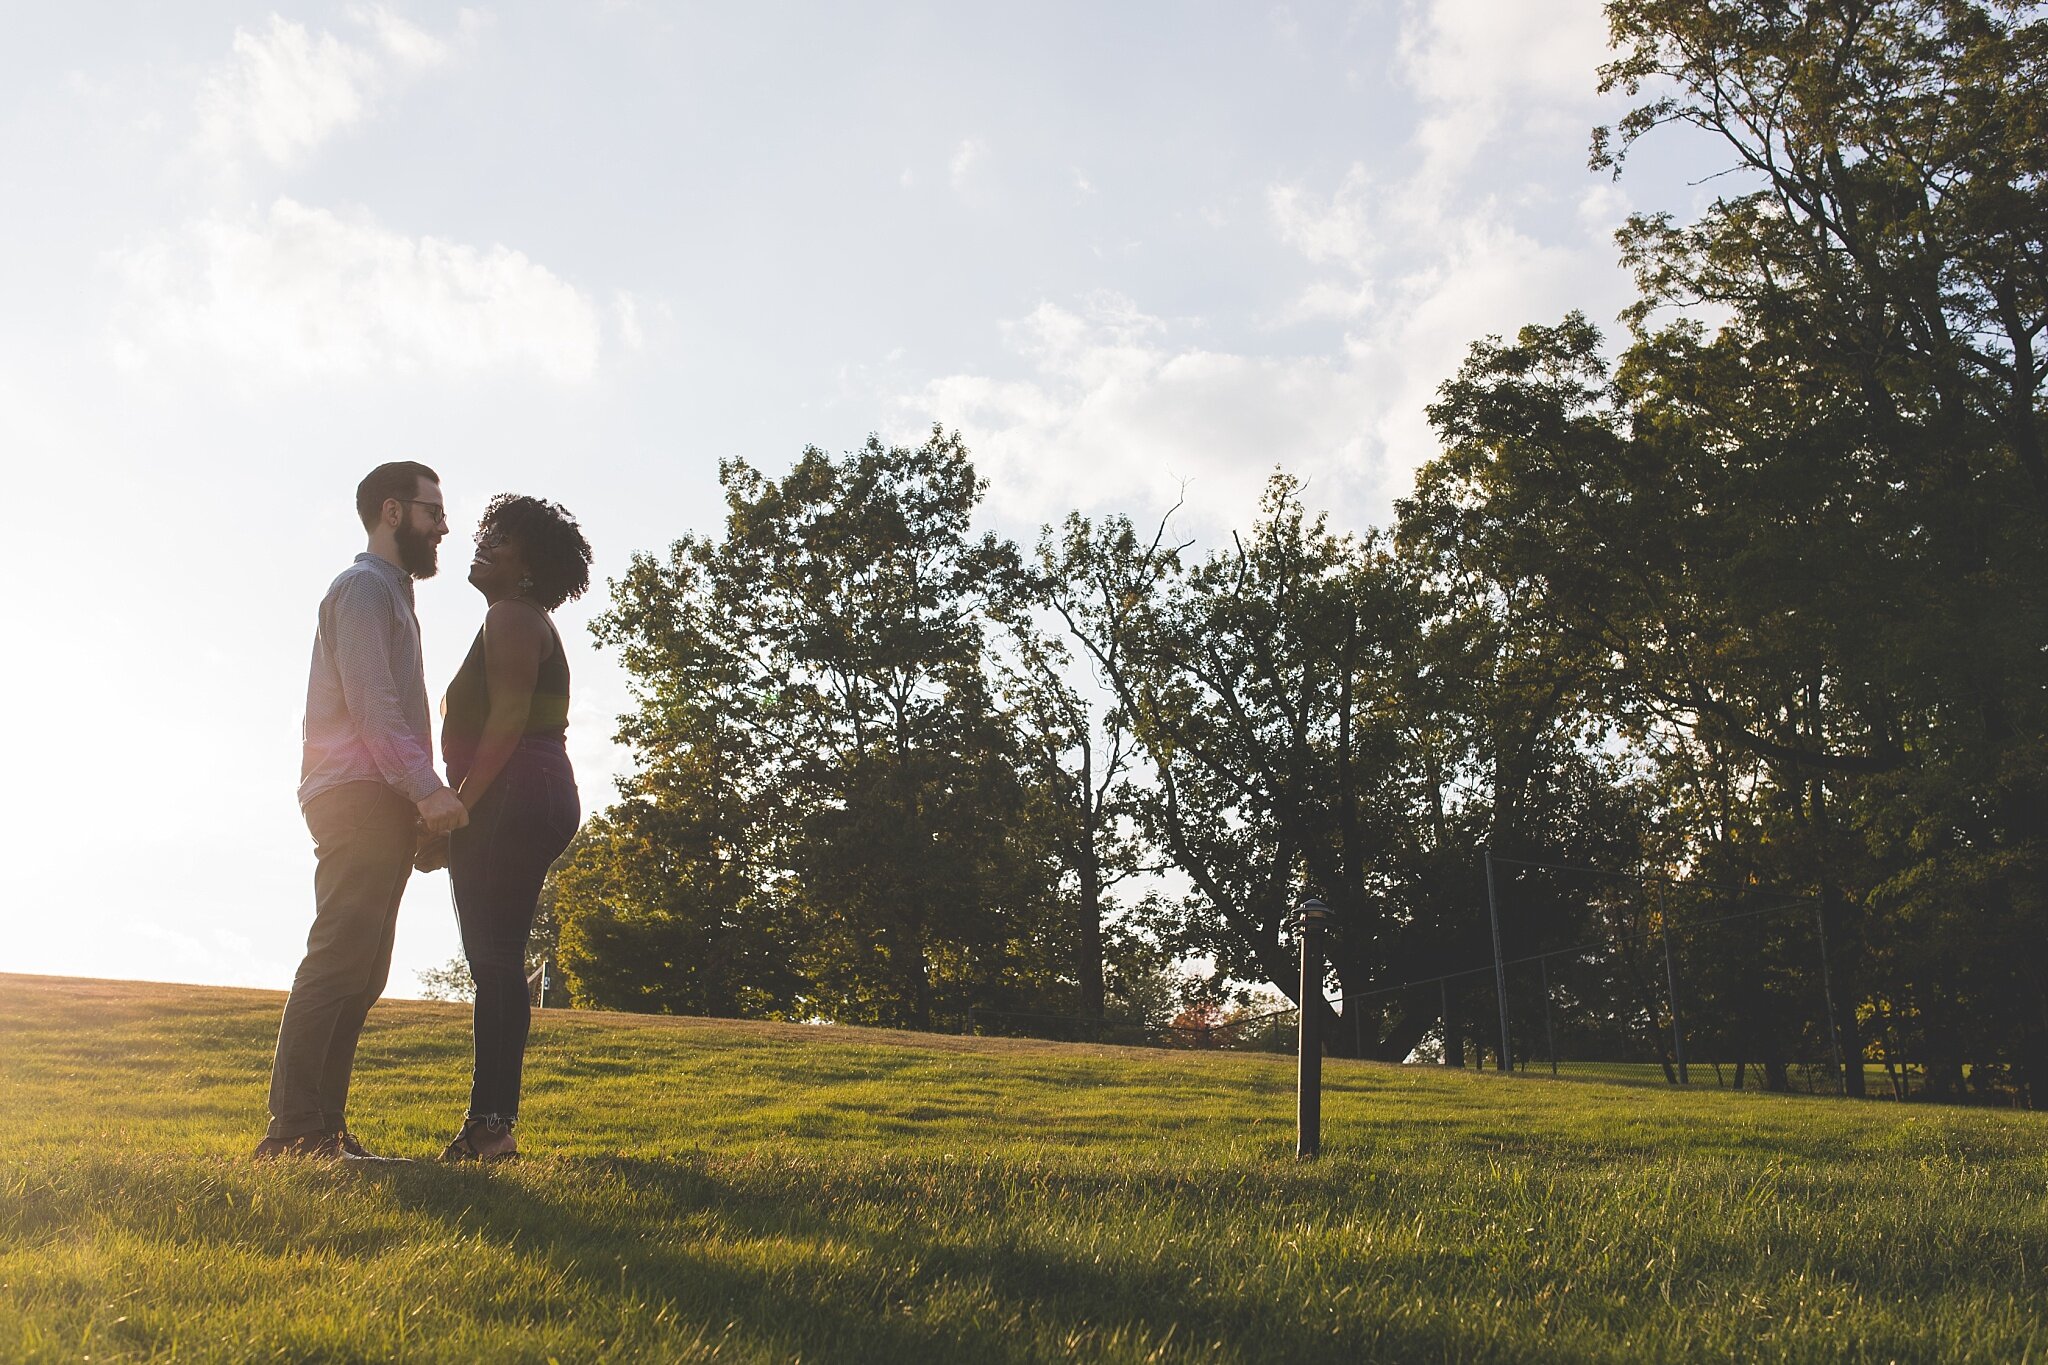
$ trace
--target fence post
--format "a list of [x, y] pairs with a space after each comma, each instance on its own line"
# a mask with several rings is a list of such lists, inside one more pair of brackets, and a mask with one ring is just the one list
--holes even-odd
[[1297, 1160], [1316, 1159], [1320, 1150], [1320, 1096], [1321, 1054], [1320, 1021], [1322, 961], [1320, 934], [1332, 915], [1327, 906], [1313, 897], [1301, 903], [1297, 920], [1300, 954], [1299, 1023], [1298, 1043]]
[[1483, 849], [1492, 935], [1500, 1032], [1500, 1046], [1497, 1064], [1497, 1071], [1508, 1072], [1512, 1067], [1510, 1045], [1508, 1010], [1503, 955], [1497, 905], [1493, 859], [1489, 849]]
[[1661, 878], [1654, 882], [1656, 900], [1663, 940], [1663, 952], [1667, 974], [1667, 990], [1672, 1016], [1672, 1030], [1678, 1084], [1689, 1085], [1689, 1077], [1683, 1043], [1682, 1015], [1677, 992], [1663, 882]]
[[1551, 991], [1547, 969], [1547, 953], [1538, 957], [1541, 975], [1544, 1003], [1544, 1021], [1546, 1046], [1552, 1077], [1558, 1075], [1558, 1066], [1551, 1015], [1552, 1011]]

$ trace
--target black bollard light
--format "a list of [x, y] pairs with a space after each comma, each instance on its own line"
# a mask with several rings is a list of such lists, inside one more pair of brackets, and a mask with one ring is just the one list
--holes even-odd
[[1322, 970], [1323, 960], [1321, 934], [1334, 918], [1330, 908], [1318, 899], [1305, 900], [1299, 907], [1297, 925], [1301, 957], [1300, 967], [1298, 1058], [1297, 1157], [1299, 1161], [1317, 1158], [1320, 1148], [1320, 1110]]

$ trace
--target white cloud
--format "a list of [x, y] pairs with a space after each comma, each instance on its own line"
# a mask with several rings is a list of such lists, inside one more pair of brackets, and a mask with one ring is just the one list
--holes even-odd
[[1335, 282], [1329, 314], [1343, 313], [1350, 324], [1341, 344], [1325, 354], [1269, 355], [1215, 349], [1119, 295], [1098, 295], [1073, 308], [1049, 302], [1003, 328], [1007, 347], [1022, 365], [1021, 377], [966, 373], [944, 376], [897, 400], [908, 430], [933, 420], [962, 429], [991, 481], [991, 509], [1004, 518], [1024, 522], [1054, 520], [1070, 508], [1142, 511], [1173, 502], [1185, 481], [1188, 514], [1206, 532], [1245, 524], [1264, 480], [1276, 464], [1311, 481], [1314, 501], [1352, 524], [1385, 523], [1392, 499], [1407, 493], [1414, 469], [1437, 452], [1424, 410], [1476, 340], [1581, 306], [1598, 313], [1603, 299], [1586, 297], [1588, 281], [1606, 277], [1590, 244], [1548, 245], [1500, 220], [1491, 201], [1458, 218], [1431, 224], [1428, 251], [1406, 254], [1407, 265], [1371, 279], [1381, 219], [1331, 222], [1326, 208], [1288, 199], [1279, 214], [1300, 210], [1298, 245], [1354, 272], [1349, 295]]
[[1446, 228], [1439, 255], [1390, 282], [1387, 305], [1346, 343], [1354, 364], [1375, 376], [1374, 442], [1405, 485], [1408, 473], [1435, 453], [1435, 441], [1424, 412], [1440, 385], [1454, 374], [1473, 343], [1488, 335], [1510, 335], [1530, 321], [1553, 321], [1575, 306], [1600, 314], [1604, 300], [1588, 296], [1589, 282], [1605, 279], [1612, 289], [1619, 279], [1594, 257], [1576, 249], [1545, 244], [1481, 210]]
[[209, 216], [189, 221], [180, 233], [114, 254], [112, 262], [126, 292], [112, 323], [115, 358], [131, 371], [175, 367], [192, 357], [228, 362], [230, 371], [242, 377], [279, 378], [511, 369], [571, 382], [590, 377], [600, 351], [598, 310], [584, 293], [516, 250], [500, 245], [482, 247], [396, 233], [365, 217], [349, 218], [279, 197], [265, 214], [246, 217]]
[[1622, 225], [1632, 208], [1628, 195], [1617, 185], [1608, 180], [1592, 185], [1580, 198], [1577, 205], [1577, 216], [1582, 227], [1603, 242], [1611, 242], [1613, 233]]
[[988, 149], [987, 144], [979, 138], [971, 137], [962, 140], [955, 150], [949, 162], [949, 175], [952, 186], [957, 190], [964, 188], [977, 167], [985, 160]]
[[[449, 55], [446, 41], [427, 32], [380, 5], [352, 7], [349, 16], [370, 29], [378, 44], [392, 60], [403, 67], [424, 68], [440, 64]], [[461, 21], [465, 30], [473, 28], [480, 19], [474, 11], [463, 11]]]
[[1004, 328], [1006, 342], [1031, 370], [1025, 380], [956, 373], [898, 400], [908, 430], [934, 420], [963, 430], [990, 480], [992, 508], [1000, 516], [1025, 522], [1054, 519], [1069, 508], [1138, 510], [1168, 504], [1185, 492], [1190, 515], [1215, 527], [1238, 523], [1276, 463], [1298, 473], [1358, 468], [1363, 431], [1358, 377], [1346, 367], [1320, 358], [1264, 358], [1173, 344], [1173, 327], [1117, 295], [1098, 295], [1075, 310], [1048, 302]]
[[1405, 13], [1399, 52], [1403, 76], [1428, 107], [1419, 136], [1434, 180], [1463, 170], [1499, 131], [1512, 110], [1518, 128], [1552, 133], [1569, 124], [1595, 97], [1597, 67], [1609, 57], [1608, 31], [1601, 0], [1531, 0], [1508, 4], [1498, 0], [1418, 0]]
[[1372, 274], [1383, 252], [1391, 201], [1374, 183], [1363, 164], [1353, 164], [1335, 192], [1323, 197], [1299, 184], [1273, 185], [1267, 190], [1268, 215], [1279, 238], [1313, 264], [1336, 266], [1340, 277], [1313, 282], [1283, 314], [1282, 321], [1355, 317], [1369, 309], [1376, 297]]
[[[1424, 410], [1477, 340], [1581, 307], [1597, 315], [1624, 291], [1596, 223], [1621, 206], [1614, 193], [1593, 193], [1540, 229], [1523, 222], [1556, 202], [1554, 189], [1517, 174], [1496, 143], [1543, 123], [1583, 127], [1607, 37], [1598, 0], [1548, 0], [1514, 7], [1490, 0], [1416, 0], [1406, 10], [1400, 66], [1420, 97], [1420, 128], [1405, 165], [1353, 163], [1332, 188], [1291, 181], [1268, 185], [1264, 204], [1273, 233], [1315, 271], [1274, 313], [1275, 323], [1340, 322], [1342, 338], [1308, 354], [1263, 354], [1217, 347], [1185, 324], [1171, 324], [1112, 294], [1071, 306], [1048, 301], [1003, 329], [1016, 368], [943, 376], [899, 400], [906, 418], [959, 426], [989, 472], [994, 510], [1020, 520], [1052, 520], [1069, 507], [1141, 509], [1172, 501], [1184, 479], [1190, 515], [1209, 529], [1243, 524], [1274, 465], [1311, 480], [1314, 501], [1353, 523], [1385, 520], [1418, 466], [1437, 451]], [[1483, 185], [1472, 172], [1492, 165]]]
[[1607, 58], [1609, 33], [1602, 0], [1540, 0], [1510, 5], [1493, 0], [1422, 0], [1405, 14], [1401, 42], [1402, 67], [1414, 88], [1427, 99], [1448, 103], [1479, 97], [1502, 99], [1530, 96], [1557, 101], [1591, 98], [1597, 65]]
[[198, 149], [216, 168], [232, 168], [252, 151], [275, 166], [290, 166], [335, 133], [365, 119], [377, 100], [405, 77], [441, 64], [450, 55], [448, 43], [379, 6], [351, 10], [351, 18], [366, 31], [368, 43], [357, 45], [272, 14], [264, 31], [236, 30], [229, 58], [206, 76], [197, 98]]
[[1268, 209], [1282, 241], [1300, 251], [1312, 263], [1339, 263], [1364, 274], [1378, 244], [1372, 213], [1373, 185], [1363, 164], [1352, 165], [1337, 190], [1323, 202], [1301, 185], [1275, 185], [1268, 189]]
[[627, 350], [636, 351], [643, 349], [645, 344], [645, 334], [639, 319], [639, 307], [637, 297], [626, 291], [616, 291], [614, 297], [612, 307], [614, 322], [622, 346]]
[[[1516, 137], [1535, 131], [1546, 142], [1584, 128], [1595, 105], [1596, 68], [1608, 55], [1608, 35], [1600, 0], [1546, 0], [1507, 6], [1495, 0], [1411, 0], [1403, 16], [1398, 64], [1421, 100], [1410, 165], [1401, 173], [1374, 175], [1362, 162], [1351, 165], [1340, 183], [1326, 194], [1296, 182], [1269, 186], [1267, 212], [1277, 237], [1309, 262], [1332, 270], [1309, 285], [1278, 316], [1282, 323], [1316, 319], [1359, 320], [1386, 308], [1397, 318], [1413, 316], [1420, 290], [1435, 280], [1454, 292], [1464, 275], [1496, 276], [1495, 263], [1471, 252], [1472, 243], [1489, 240], [1510, 251], [1509, 260], [1527, 258], [1535, 243], [1498, 225], [1502, 202], [1520, 196], [1529, 207], [1554, 196], [1554, 187], [1524, 172], [1518, 184], [1512, 155], [1490, 145], [1508, 134], [1507, 115], [1512, 110]], [[1626, 203], [1610, 185], [1592, 189], [1577, 205], [1581, 230], [1607, 244], [1598, 220]], [[1379, 336], [1404, 324], [1378, 317], [1372, 327]], [[1512, 288], [1503, 299], [1524, 298], [1528, 291]]]

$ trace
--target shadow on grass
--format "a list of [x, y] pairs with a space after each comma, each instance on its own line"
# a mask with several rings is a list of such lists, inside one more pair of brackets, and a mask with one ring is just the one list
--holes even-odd
[[[1453, 1322], [1341, 1321], [1289, 1304], [1201, 1285], [1161, 1259], [1135, 1263], [1047, 1247], [1005, 1214], [1018, 1191], [1001, 1173], [957, 1172], [960, 1218], [929, 1224], [887, 1217], [889, 1194], [906, 1195], [922, 1171], [874, 1169], [820, 1182], [778, 1167], [751, 1185], [719, 1178], [695, 1160], [559, 1158], [562, 1195], [493, 1172], [420, 1166], [382, 1172], [380, 1181], [407, 1210], [435, 1218], [463, 1237], [542, 1254], [597, 1298], [623, 1311], [635, 1299], [668, 1305], [685, 1323], [717, 1333], [728, 1325], [776, 1355], [874, 1361], [1039, 1359], [1062, 1343], [1087, 1356], [1107, 1345], [1173, 1347], [1161, 1355], [1276, 1360], [1471, 1358], [1480, 1341]], [[1156, 1211], [1161, 1202], [1182, 1203], [1196, 1216], [1231, 1200], [1195, 1178], [1061, 1177], [1059, 1197], [1071, 1207], [1096, 1210], [1107, 1193]], [[1276, 1186], [1297, 1184], [1291, 1168], [1273, 1171]], [[599, 1200], [624, 1206], [612, 1217], [595, 1206]], [[1419, 1273], [1419, 1267], [1389, 1266], [1396, 1277]]]

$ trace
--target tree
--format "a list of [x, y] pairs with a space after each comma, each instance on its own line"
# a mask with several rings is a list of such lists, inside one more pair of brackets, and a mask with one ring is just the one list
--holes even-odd
[[1110, 976], [1109, 960], [1120, 948], [1127, 954], [1135, 945], [1118, 941], [1119, 926], [1127, 937], [1133, 924], [1112, 925], [1114, 888], [1149, 868], [1134, 828], [1138, 797], [1134, 771], [1138, 748], [1122, 707], [1094, 705], [1070, 677], [1075, 662], [1064, 638], [1041, 628], [1036, 611], [1047, 601], [1063, 597], [1054, 579], [1023, 584], [1007, 615], [1012, 651], [996, 660], [1002, 691], [1017, 720], [1019, 738], [1032, 783], [1033, 818], [1025, 823], [1044, 829], [1072, 885], [1062, 890], [1072, 903], [1073, 970], [1081, 1015], [1091, 1019], [1105, 1019]]
[[[2018, 472], [2037, 517], [2048, 517], [2048, 471], [2039, 392], [2048, 360], [2040, 345], [2048, 307], [2048, 24], [2036, 6], [2011, 0], [1807, 0], [1758, 6], [1745, 0], [1616, 0], [1606, 8], [1621, 57], [1602, 71], [1602, 90], [1655, 95], [1595, 135], [1593, 165], [1617, 171], [1642, 137], [1670, 123], [1705, 131], [1730, 151], [1752, 190], [1718, 200], [1698, 224], [1679, 228], [1665, 215], [1635, 217], [1621, 239], [1643, 289], [1636, 320], [1671, 302], [1710, 300], [1734, 308], [1747, 339], [1795, 359], [1802, 373], [1843, 383], [1908, 460], [1919, 453], [2002, 487]], [[1912, 427], [1928, 427], [1936, 442], [1912, 440]]]
[[[1501, 701], [1532, 690], [1498, 659], [1479, 656], [1508, 637], [1479, 629], [1470, 604], [1455, 610], [1434, 596], [1386, 538], [1339, 536], [1303, 505], [1299, 483], [1276, 473], [1248, 535], [1190, 567], [1159, 532], [1146, 540], [1122, 517], [1095, 525], [1076, 516], [1040, 550], [1054, 606], [1109, 688], [1142, 748], [1153, 783], [1138, 805], [1147, 835], [1192, 887], [1173, 941], [1180, 950], [1214, 959], [1219, 979], [1269, 983], [1292, 998], [1299, 985], [1287, 925], [1296, 903], [1313, 892], [1335, 906], [1343, 922], [1330, 969], [1345, 1012], [1325, 1029], [1337, 1049], [1400, 1060], [1441, 1020], [1436, 990], [1388, 993], [1387, 986], [1488, 960], [1479, 852], [1502, 777], [1533, 828], [1547, 828], [1571, 805], [1607, 788], [1567, 762], [1555, 782], [1541, 779], [1580, 694], [1554, 687], [1547, 708], [1523, 715]], [[1585, 827], [1616, 828], [1614, 820], [1583, 820]]]
[[[2048, 1008], [2041, 824], [2048, 807], [2043, 706], [2032, 674], [2048, 636], [2044, 604], [2039, 335], [2047, 324], [2040, 98], [2048, 31], [2025, 6], [1877, 1], [1772, 5], [1621, 0], [1608, 8], [1621, 55], [1604, 84], [1648, 99], [1595, 140], [1594, 163], [1618, 170], [1637, 142], [1668, 123], [1709, 132], [1733, 153], [1733, 189], [1692, 225], [1641, 214], [1620, 235], [1640, 287], [1627, 350], [1611, 370], [1582, 317], [1481, 344], [1432, 410], [1447, 451], [1420, 480], [1414, 514], [1465, 563], [1502, 584], [1536, 585], [1543, 615], [1596, 665], [1612, 715], [1638, 743], [1656, 742], [1669, 812], [1694, 817], [1689, 835], [1664, 855], [1816, 897], [1837, 965], [1836, 1026], [1851, 1059], [1863, 1056], [1863, 1022], [1924, 999], [1918, 1019], [1989, 1014], [2036, 1087], [2048, 1079]], [[1723, 799], [1693, 802], [1678, 777], [1706, 761]], [[1713, 331], [1667, 310], [1707, 303], [1721, 314]], [[2002, 1060], [1982, 1039], [1973, 1046], [1979, 1068]]]
[[585, 894], [564, 938], [590, 998], [641, 998], [665, 1008], [707, 1008], [921, 1027], [961, 1023], [972, 1005], [1035, 1009], [1065, 1002], [1071, 920], [1058, 901], [1059, 862], [1015, 728], [990, 683], [988, 626], [1020, 579], [1015, 547], [969, 528], [983, 488], [959, 439], [937, 429], [916, 449], [870, 442], [841, 460], [809, 448], [781, 480], [734, 460], [720, 467], [728, 506], [723, 537], [685, 536], [664, 560], [637, 555], [595, 631], [622, 650], [637, 701], [621, 732], [642, 760], [625, 804], [608, 813], [573, 874]]
[[[1872, 909], [1888, 915], [1887, 932], [1956, 925], [1955, 905], [1977, 908], [1971, 936], [2018, 967], [1990, 997], [1971, 990], [1975, 1006], [1998, 1013], [2037, 1087], [2048, 1082], [2048, 976], [2040, 833], [2048, 805], [2037, 661], [2044, 643], [2043, 534], [2048, 528], [2048, 463], [2044, 463], [2041, 335], [2048, 325], [2047, 24], [2036, 5], [1931, 0], [1821, 0], [1773, 6], [1626, 1], [1608, 7], [1622, 57], [1603, 74], [1607, 87], [1654, 95], [1595, 143], [1595, 164], [1614, 167], [1645, 134], [1673, 121], [1709, 132], [1730, 150], [1745, 185], [1687, 228], [1659, 216], [1633, 219], [1622, 243], [1641, 283], [1639, 372], [1659, 393], [1681, 394], [1702, 375], [1734, 431], [1708, 431], [1771, 472], [1810, 466], [1808, 508], [1834, 525], [1814, 563], [1850, 609], [1830, 618], [1809, 611], [1794, 634], [1819, 641], [1802, 683], [1804, 768], [1804, 811], [1794, 831], [1813, 859], [1840, 862], [1847, 844], [1875, 851], [1861, 908], [1833, 875], [1819, 878], [1832, 923], [1860, 947]], [[1733, 315], [1713, 340], [1646, 326], [1658, 308], [1709, 299]], [[1922, 980], [1917, 995], [1963, 990]], [[1829, 618], [1842, 624], [1831, 640], [1815, 628]]]
[[707, 747], [683, 749], [638, 774], [625, 800], [590, 818], [553, 876], [562, 927], [560, 961], [573, 1005], [626, 1011], [739, 1017], [789, 1017], [801, 1011], [803, 981], [787, 950], [796, 928], [785, 901], [763, 891], [765, 819], [704, 768], [725, 755]]

